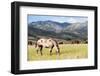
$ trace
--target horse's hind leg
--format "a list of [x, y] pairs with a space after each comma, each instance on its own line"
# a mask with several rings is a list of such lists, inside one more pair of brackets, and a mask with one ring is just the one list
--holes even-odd
[[42, 45], [40, 48], [40, 52], [42, 56], [43, 55], [42, 51], [43, 47]]

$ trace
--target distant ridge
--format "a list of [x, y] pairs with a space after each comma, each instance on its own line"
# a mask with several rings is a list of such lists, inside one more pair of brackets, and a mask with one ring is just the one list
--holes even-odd
[[28, 24], [28, 36], [30, 36], [34, 38], [43, 37], [43, 36], [56, 38], [59, 39], [67, 40], [70, 39], [78, 39], [82, 40], [87, 39], [88, 24], [88, 22], [87, 21], [83, 23], [69, 23], [65, 22], [63, 23], [47, 20], [49, 21], [42, 21], [32, 22]]

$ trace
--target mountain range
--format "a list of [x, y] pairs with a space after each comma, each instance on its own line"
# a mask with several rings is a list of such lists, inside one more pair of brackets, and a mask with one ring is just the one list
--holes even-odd
[[82, 40], [87, 39], [88, 24], [88, 21], [87, 21], [83, 23], [78, 23], [80, 22], [76, 23], [72, 23], [64, 22], [63, 23], [47, 20], [49, 21], [40, 21], [32, 22], [28, 24], [28, 35], [29, 37], [34, 39], [42, 37], [49, 37], [58, 39], [67, 40], [78, 39]]

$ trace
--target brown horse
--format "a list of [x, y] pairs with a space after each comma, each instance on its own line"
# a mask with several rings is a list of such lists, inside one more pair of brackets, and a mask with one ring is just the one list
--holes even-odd
[[50, 39], [52, 38], [46, 39], [47, 38], [42, 38], [38, 40], [37, 39], [35, 46], [37, 50], [36, 49], [38, 55], [38, 51], [40, 51], [41, 55], [43, 55], [42, 50], [44, 48], [50, 48], [50, 55], [52, 55], [52, 50], [55, 46], [56, 50], [56, 53], [59, 54], [60, 54], [60, 51], [59, 46], [56, 40]]

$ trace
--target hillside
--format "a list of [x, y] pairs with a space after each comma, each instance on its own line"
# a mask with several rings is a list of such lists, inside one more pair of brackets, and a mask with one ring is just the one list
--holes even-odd
[[88, 23], [89, 22], [79, 23], [66, 23], [68, 22], [61, 23], [53, 21], [38, 21], [36, 22], [32, 22], [28, 24], [28, 34], [29, 38], [36, 39], [42, 37], [49, 37], [57, 39], [67, 40], [78, 39], [82, 40], [87, 39], [87, 33], [88, 29], [87, 31]]

